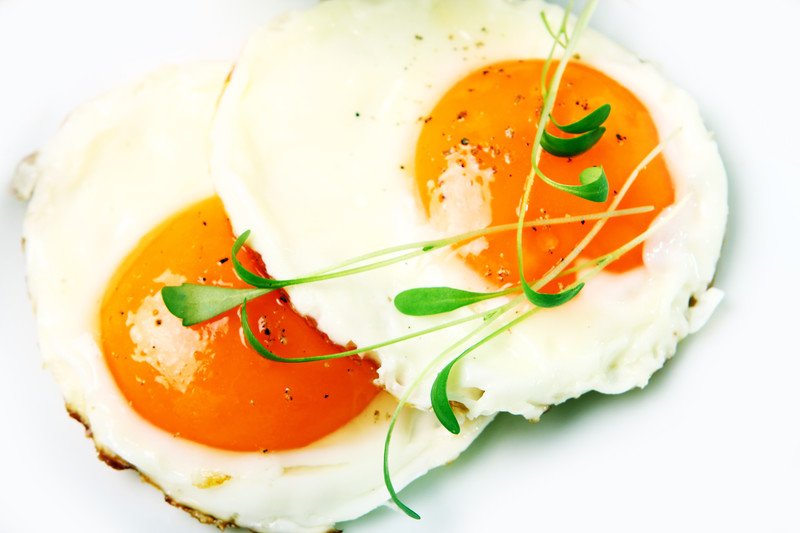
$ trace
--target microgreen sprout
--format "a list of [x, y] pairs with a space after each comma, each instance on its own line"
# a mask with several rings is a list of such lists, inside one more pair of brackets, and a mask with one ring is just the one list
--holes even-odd
[[[523, 291], [529, 302], [536, 306], [533, 310], [561, 305], [575, 297], [589, 279], [639, 244], [678, 211], [680, 210], [687, 200], [683, 200], [668, 217], [664, 217], [641, 234], [621, 247], [571, 270], [564, 269], [574, 261], [599, 232], [608, 218], [601, 218], [565, 258], [553, 267], [532, 287], [525, 289], [526, 285], [521, 278]], [[447, 381], [454, 365], [465, 355], [473, 350], [468, 348], [468, 351], [452, 361], [440, 372], [431, 390], [432, 403], [440, 407], [434, 409], [442, 424], [449, 429], [453, 426], [453, 418], [448, 413], [449, 399], [447, 395]], [[662, 152], [666, 144], [680, 131], [676, 130], [649, 152], [633, 170], [606, 212], [614, 212], [644, 168], [658, 155]], [[558, 294], [543, 296], [554, 299], [550, 302], [542, 300], [543, 294], [536, 291], [561, 275], [574, 273], [588, 268], [588, 272]], [[555, 305], [546, 305], [551, 302]]]
[[[404, 513], [413, 518], [419, 519], [419, 515], [402, 502], [397, 494], [392, 482], [389, 464], [389, 454], [391, 441], [397, 420], [407, 404], [411, 395], [431, 372], [445, 361], [447, 357], [458, 350], [473, 338], [480, 335], [505, 313], [522, 303], [523, 298], [519, 297], [482, 315], [484, 321], [480, 326], [452, 344], [437, 356], [431, 360], [408, 387], [400, 398], [390, 421], [384, 445], [383, 466], [384, 482], [391, 499]], [[455, 414], [451, 411], [456, 427], [460, 430]]]
[[452, 360], [440, 371], [433, 383], [430, 396], [433, 410], [441, 424], [449, 431], [454, 434], [460, 433], [460, 426], [454, 412], [447, 393], [447, 386], [450, 373], [454, 365], [467, 355], [517, 324], [525, 320], [539, 308], [532, 308], [504, 325], [495, 329], [489, 334], [473, 344]]
[[[533, 183], [536, 176], [540, 177], [550, 185], [555, 186], [553, 181], [546, 177], [539, 167], [539, 161], [542, 151], [542, 141], [547, 123], [549, 117], [555, 104], [555, 100], [560, 82], [569, 60], [582, 33], [588, 25], [588, 21], [596, 6], [596, 0], [590, 0], [586, 5], [577, 20], [572, 32], [572, 37], [568, 38], [566, 31], [567, 22], [570, 13], [571, 3], [565, 11], [559, 31], [559, 35], [565, 36], [566, 44], [564, 48], [563, 57], [556, 68], [549, 86], [545, 90], [544, 83], [546, 73], [553, 58], [557, 45], [558, 39], [555, 40], [544, 66], [543, 81], [543, 94], [544, 102], [534, 141], [531, 157], [532, 169], [526, 180], [520, 205], [517, 229], [517, 257], [520, 280], [524, 293], [534, 305], [542, 300], [542, 295], [528, 283], [524, 276], [524, 262], [522, 238], [525, 221], [525, 216], [528, 210]], [[592, 182], [583, 183], [580, 187], [597, 188], [596, 182], [600, 180], [606, 183], [605, 187], [607, 192], [607, 181], [603, 172], [600, 178]], [[605, 201], [598, 196], [590, 194], [588, 199], [595, 201]], [[581, 191], [572, 187], [572, 194]]]
[[[533, 305], [547, 308], [561, 306], [576, 296], [584, 288], [581, 284], [554, 294], [540, 292], [525, 280], [522, 250], [522, 229], [525, 225], [524, 217], [528, 207], [531, 188], [536, 176], [552, 187], [594, 202], [604, 202], [608, 195], [608, 180], [601, 166], [585, 168], [579, 175], [580, 185], [565, 185], [548, 178], [539, 167], [538, 162], [542, 149], [558, 157], [571, 157], [587, 151], [597, 143], [606, 130], [602, 125], [611, 113], [611, 107], [607, 104], [601, 106], [578, 121], [565, 125], [555, 122], [551, 115], [559, 85], [570, 56], [596, 5], [596, 1], [591, 1], [584, 9], [575, 26], [572, 40], [567, 34], [567, 23], [570, 13], [571, 3], [565, 11], [559, 30], [555, 34], [543, 12], [541, 17], [554, 40], [550, 54], [545, 62], [542, 92], [545, 99], [532, 151], [532, 170], [526, 181], [518, 222], [517, 251], [522, 291]], [[446, 287], [418, 288], [402, 292], [395, 297], [395, 306], [403, 313], [416, 316], [434, 314], [450, 311], [466, 305], [509, 293], [509, 290], [490, 293], [475, 293]], [[564, 48], [564, 57], [559, 64], [549, 86], [545, 86], [546, 74], [558, 44]], [[555, 137], [545, 131], [548, 118], [563, 132], [581, 134], [577, 137], [567, 138]]]
[[[608, 183], [604, 172], [598, 167], [594, 170], [585, 169], [579, 176], [580, 185], [568, 185], [560, 183], [546, 176], [539, 166], [539, 160], [543, 150], [557, 157], [571, 157], [579, 155], [591, 149], [602, 137], [606, 130], [602, 125], [608, 117], [612, 107], [608, 104], [602, 105], [582, 118], [570, 124], [561, 125], [551, 116], [558, 88], [569, 60], [582, 33], [588, 24], [589, 19], [596, 6], [596, 0], [591, 0], [584, 8], [576, 22], [571, 38], [567, 32], [567, 25], [573, 2], [569, 2], [557, 32], [553, 30], [544, 12], [540, 14], [547, 30], [554, 40], [549, 53], [544, 62], [540, 81], [542, 97], [544, 101], [540, 120], [538, 124], [532, 152], [532, 170], [526, 182], [523, 207], [527, 207], [527, 202], [534, 177], [537, 176], [550, 186], [567, 193], [595, 202], [605, 202], [608, 194]], [[564, 49], [563, 55], [548, 86], [547, 79], [558, 46]], [[575, 137], [558, 137], [546, 131], [548, 121], [561, 131], [568, 134], [580, 134]], [[521, 210], [520, 219], [524, 218], [524, 210]]]
[[[431, 402], [434, 412], [442, 425], [452, 433], [456, 434], [460, 433], [460, 427], [455, 417], [447, 391], [447, 386], [451, 371], [459, 361], [482, 345], [493, 339], [541, 310], [543, 307], [533, 307], [490, 333], [465, 350], [441, 369], [434, 381], [430, 392]], [[564, 292], [574, 291], [577, 287], [581, 287], [604, 269], [643, 242], [650, 236], [672, 220], [688, 203], [690, 197], [686, 197], [669, 212], [661, 217], [646, 230], [616, 249], [601, 257], [599, 261], [592, 262], [590, 269], [567, 288]], [[506, 305], [517, 305], [520, 300], [516, 300]]]
[[[419, 515], [400, 500], [392, 483], [389, 465], [389, 456], [390, 444], [396, 422], [411, 395], [431, 371], [438, 366], [452, 353], [472, 338], [478, 336], [489, 328], [493, 322], [509, 311], [523, 303], [523, 299], [519, 297], [482, 315], [484, 323], [449, 347], [427, 365], [403, 394], [393, 414], [385, 440], [383, 465], [384, 481], [393, 502], [408, 516], [418, 519]], [[459, 434], [461, 429], [447, 392], [448, 381], [453, 367], [465, 357], [477, 349], [540, 311], [542, 307], [535, 307], [523, 312], [500, 327], [496, 328], [465, 349], [442, 368], [434, 379], [430, 392], [431, 405], [435, 414], [442, 425], [453, 434]], [[672, 220], [688, 203], [691, 198], [687, 197], [643, 232], [613, 251], [602, 256], [603, 260], [594, 264], [592, 268], [567, 288], [567, 291], [583, 285], [611, 264], [643, 242], [650, 236]]]
[[[182, 320], [183, 326], [191, 326], [211, 319], [223, 313], [242, 305], [245, 299], [253, 300], [280, 288], [347, 276], [395, 264], [424, 254], [479, 237], [514, 230], [518, 227], [516, 223], [493, 226], [440, 239], [413, 243], [391, 247], [354, 258], [308, 276], [283, 280], [276, 280], [260, 276], [247, 270], [238, 259], [238, 255], [250, 235], [249, 231], [243, 232], [236, 240], [232, 248], [232, 264], [241, 279], [255, 288], [245, 289], [187, 283], [177, 286], [167, 286], [162, 289], [162, 296], [169, 311]], [[596, 213], [561, 217], [543, 220], [528, 221], [523, 225], [527, 228], [585, 222], [585, 221], [636, 215], [652, 211], [651, 205]]]
[[304, 357], [282, 357], [272, 352], [259, 341], [249, 324], [246, 307], [247, 299], [242, 304], [242, 326], [245, 339], [252, 348], [261, 356], [272, 361], [288, 363], [303, 363], [328, 360], [363, 354], [388, 346], [457, 326], [467, 322], [473, 321], [491, 316], [492, 310], [481, 314], [474, 314], [463, 317], [422, 330], [414, 332], [382, 342], [342, 352]]
[[[563, 305], [577, 296], [587, 281], [639, 244], [679, 212], [686, 200], [639, 235], [613, 251], [569, 268], [609, 219], [645, 213], [654, 210], [652, 205], [619, 210], [619, 204], [640, 172], [663, 148], [663, 142], [651, 151], [634, 170], [607, 209], [603, 212], [529, 221], [525, 220], [536, 178], [561, 191], [594, 202], [605, 202], [608, 197], [608, 180], [602, 166], [590, 166], [579, 173], [579, 185], [562, 184], [545, 175], [538, 164], [543, 152], [559, 157], [575, 157], [593, 148], [607, 131], [603, 125], [611, 113], [611, 106], [606, 103], [571, 124], [560, 124], [551, 116], [559, 86], [568, 63], [598, 1], [589, 0], [577, 19], [570, 34], [567, 29], [572, 3], [568, 4], [559, 27], [555, 30], [542, 11], [541, 18], [553, 41], [549, 54], [544, 62], [541, 78], [542, 107], [531, 154], [532, 168], [526, 179], [520, 202], [518, 222], [479, 229], [444, 238], [395, 246], [361, 255], [303, 277], [284, 279], [273, 279], [248, 270], [238, 258], [250, 235], [249, 230], [238, 236], [232, 248], [232, 265], [239, 278], [251, 287], [241, 288], [187, 284], [162, 288], [162, 296], [169, 311], [181, 319], [184, 326], [198, 324], [240, 306], [242, 329], [245, 340], [260, 356], [272, 361], [290, 363], [306, 363], [362, 354], [411, 339], [474, 322], [479, 324], [431, 360], [402, 394], [390, 420], [383, 448], [383, 472], [385, 485], [392, 501], [408, 516], [419, 520], [419, 515], [401, 501], [392, 483], [389, 456], [392, 437], [399, 419], [415, 390], [438, 368], [430, 390], [431, 407], [440, 422], [450, 433], [457, 434], [462, 430], [447, 391], [452, 370], [465, 357], [543, 309]], [[497, 291], [481, 293], [448, 287], [419, 287], [400, 292], [394, 299], [395, 309], [408, 316], [427, 316], [451, 312], [473, 304], [519, 293], [489, 310], [470, 314], [382, 342], [336, 353], [297, 357], [278, 356], [260, 341], [249, 323], [247, 303], [281, 288], [350, 276], [395, 264], [483, 236], [516, 230], [516, 246], [520, 283]], [[539, 280], [528, 282], [524, 277], [523, 229], [591, 221], [597, 222], [568, 255], [553, 266]], [[577, 280], [555, 294], [539, 292], [558, 277], [578, 273]], [[559, 46], [563, 52], [548, 84], [548, 76]], [[550, 125], [561, 134], [556, 135], [545, 130]], [[512, 318], [500, 319], [514, 313]]]

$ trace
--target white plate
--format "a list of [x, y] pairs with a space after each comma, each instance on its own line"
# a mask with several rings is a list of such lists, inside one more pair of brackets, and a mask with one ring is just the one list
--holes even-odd
[[[592, 25], [661, 67], [665, 74], [696, 96], [709, 127], [715, 132], [729, 173], [731, 219], [716, 282], [728, 295], [706, 328], [682, 344], [676, 356], [645, 390], [611, 398], [594, 394], [552, 410], [536, 426], [512, 417], [500, 417], [457, 463], [437, 470], [403, 492], [403, 498], [424, 516], [418, 523], [385, 508], [344, 526], [347, 532], [518, 531], [800, 531], [800, 402], [797, 394], [800, 359], [797, 337], [800, 260], [797, 216], [800, 211], [800, 173], [796, 164], [798, 101], [797, 55], [800, 45], [794, 22], [800, 19], [800, 3], [790, 0], [765, 0], [760, 3], [612, 0], [601, 5]], [[131, 473], [116, 473], [98, 461], [80, 426], [66, 417], [56, 386], [40, 367], [31, 312], [26, 298], [19, 240], [24, 207], [7, 193], [7, 182], [17, 161], [49, 138], [67, 111], [78, 103], [160, 65], [199, 59], [232, 59], [247, 33], [287, 6], [312, 2], [251, 0], [142, 0], [126, 5], [98, 0], [0, 0], [0, 175], [3, 182], [0, 197], [0, 402], [2, 406], [0, 531], [119, 532], [165, 531], [184, 533], [214, 531], [161, 502], [161, 495]]]

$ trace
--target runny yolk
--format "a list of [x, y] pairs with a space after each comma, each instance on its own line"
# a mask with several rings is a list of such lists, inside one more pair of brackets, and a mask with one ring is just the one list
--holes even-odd
[[[239, 311], [233, 310], [211, 321], [187, 328], [165, 308], [159, 292], [163, 286], [184, 282], [244, 287], [231, 268], [230, 253], [234, 236], [220, 200], [216, 197], [200, 202], [155, 229], [125, 261], [107, 292], [101, 308], [101, 336], [106, 361], [118, 385], [133, 409], [153, 424], [177, 436], [222, 449], [243, 451], [292, 449], [307, 445], [338, 429], [359, 414], [376, 395], [376, 364], [358, 357], [303, 364], [276, 363], [263, 359], [243, 343]], [[316, 355], [343, 351], [303, 317], [294, 312], [284, 292], [276, 291], [247, 304], [252, 329], [273, 352], [286, 357]], [[247, 268], [265, 273], [262, 261], [250, 250], [240, 258]]]
[[[531, 169], [531, 152], [542, 103], [540, 80], [543, 64], [539, 59], [502, 62], [473, 72], [450, 89], [425, 120], [416, 150], [416, 178], [421, 197], [433, 221], [450, 233], [517, 221], [518, 209], [525, 181]], [[649, 112], [627, 89], [603, 74], [583, 64], [571, 62], [565, 70], [552, 115], [559, 124], [570, 124], [607, 102], [612, 111], [604, 125], [608, 131], [590, 151], [570, 159], [543, 153], [539, 165], [547, 176], [564, 184], [578, 185], [580, 171], [590, 166], [603, 165], [609, 181], [609, 197], [606, 203], [594, 203], [553, 188], [536, 179], [526, 220], [592, 213], [606, 210], [632, 171], [660, 141]], [[620, 208], [653, 205], [653, 212], [609, 220], [581, 257], [595, 258], [612, 251], [644, 231], [659, 212], [674, 201], [672, 182], [662, 157], [657, 158], [642, 172], [620, 204]], [[537, 279], [569, 253], [595, 222], [526, 228], [523, 239], [526, 280]], [[480, 253], [466, 255], [467, 264], [497, 285], [518, 282], [515, 231], [487, 236]], [[642, 265], [641, 245], [610, 266], [611, 271], [621, 272]], [[569, 137], [550, 125], [547, 130], [557, 136]], [[556, 282], [547, 289], [557, 290]]]

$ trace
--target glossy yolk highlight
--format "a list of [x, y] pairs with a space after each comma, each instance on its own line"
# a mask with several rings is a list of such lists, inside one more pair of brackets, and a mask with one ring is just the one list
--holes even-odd
[[[245, 286], [235, 275], [228, 259], [234, 239], [228, 219], [218, 198], [209, 199], [192, 207], [155, 229], [121, 266], [106, 295], [101, 310], [101, 335], [106, 360], [115, 380], [132, 407], [147, 420], [169, 432], [200, 443], [229, 450], [278, 450], [302, 447], [338, 429], [360, 413], [377, 394], [375, 363], [355, 357], [295, 365], [264, 360], [244, 344], [239, 313], [235, 309], [216, 319], [186, 329], [165, 307], [159, 291], [164, 285], [185, 282], [231, 286]], [[252, 328], [273, 352], [286, 357], [316, 355], [343, 351], [305, 319], [294, 312], [284, 292], [277, 291], [247, 304]], [[241, 259], [247, 268], [265, 273], [262, 261], [250, 250]]]
[[[416, 176], [420, 193], [432, 221], [449, 234], [487, 226], [516, 222], [525, 180], [531, 169], [531, 150], [543, 101], [539, 86], [543, 63], [539, 60], [521, 60], [495, 64], [474, 72], [452, 87], [426, 119], [417, 145]], [[607, 102], [612, 108], [603, 138], [589, 151], [573, 158], [559, 158], [544, 152], [539, 165], [549, 178], [567, 184], [579, 184], [578, 176], [585, 167], [603, 165], [609, 181], [610, 192], [607, 203], [593, 203], [555, 189], [536, 179], [526, 220], [574, 215], [604, 211], [635, 167], [659, 142], [657, 131], [647, 110], [629, 91], [610, 78], [586, 65], [572, 62], [567, 66], [552, 115], [561, 124], [572, 123]], [[674, 201], [672, 182], [662, 158], [658, 156], [640, 175], [621, 203], [620, 208], [652, 205], [657, 209], [648, 213], [610, 220], [582, 254], [585, 258], [596, 258], [615, 249], [644, 231], [659, 212]], [[584, 223], [525, 229], [524, 243], [525, 275], [529, 281], [538, 278], [570, 252], [594, 223]], [[479, 273], [499, 285], [518, 282], [515, 233], [508, 232], [486, 237], [488, 247], [478, 254], [467, 254], [466, 261]], [[642, 265], [641, 245], [610, 266], [609, 270], [620, 272]], [[549, 125], [548, 131], [558, 136], [569, 137]], [[548, 289], [557, 289], [555, 282]]]

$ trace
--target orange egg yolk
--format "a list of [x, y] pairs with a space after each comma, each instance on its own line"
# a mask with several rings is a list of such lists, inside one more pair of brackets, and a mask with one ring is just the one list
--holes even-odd
[[[185, 282], [236, 287], [247, 286], [236, 277], [229, 261], [234, 235], [219, 198], [212, 198], [191, 207], [155, 229], [123, 263], [108, 290], [101, 309], [101, 335], [106, 362], [124, 396], [135, 411], [155, 425], [179, 437], [218, 448], [241, 451], [293, 449], [307, 445], [335, 431], [363, 411], [380, 390], [372, 383], [377, 376], [375, 363], [355, 357], [303, 364], [275, 363], [259, 357], [243, 340], [239, 311], [235, 309], [202, 324], [186, 328], [165, 307], [159, 291], [164, 286]], [[284, 292], [277, 290], [247, 304], [252, 329], [270, 350], [284, 357], [299, 357], [344, 351], [294, 311]], [[240, 257], [245, 266], [264, 275], [264, 267], [259, 256], [249, 250]]]
[[[543, 60], [520, 60], [495, 64], [473, 72], [450, 89], [425, 120], [416, 150], [416, 180], [422, 200], [432, 218], [447, 210], [447, 202], [474, 206], [476, 193], [489, 202], [491, 217], [474, 223], [496, 225], [516, 222], [525, 181], [531, 170], [531, 152], [543, 102], [540, 86]], [[526, 220], [584, 214], [605, 211], [630, 174], [645, 156], [660, 143], [657, 131], [647, 110], [632, 93], [607, 76], [583, 64], [571, 62], [565, 70], [552, 115], [559, 124], [570, 124], [604, 104], [611, 104], [611, 113], [604, 126], [608, 129], [602, 139], [588, 152], [572, 158], [557, 157], [544, 152], [539, 166], [548, 177], [565, 184], [577, 185], [580, 172], [590, 166], [602, 165], [609, 180], [609, 199], [604, 203], [594, 203], [556, 189], [538, 179], [534, 183]], [[619, 207], [655, 206], [655, 210], [647, 213], [611, 219], [583, 253], [583, 257], [594, 258], [612, 251], [643, 232], [662, 209], [674, 201], [672, 181], [662, 158], [658, 157], [640, 174]], [[593, 222], [526, 228], [523, 239], [526, 280], [536, 280], [566, 256], [590, 229]], [[519, 281], [515, 231], [486, 236], [488, 246], [479, 253], [466, 255], [466, 261], [477, 272], [497, 285]], [[611, 271], [622, 272], [642, 265], [641, 245], [608, 267]], [[547, 132], [569, 138], [550, 124]]]

